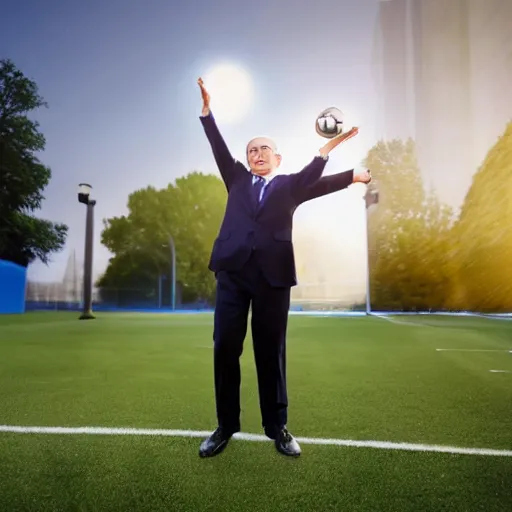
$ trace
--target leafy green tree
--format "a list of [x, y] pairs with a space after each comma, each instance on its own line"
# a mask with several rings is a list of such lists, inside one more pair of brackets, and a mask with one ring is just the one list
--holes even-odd
[[176, 180], [175, 184], [161, 190], [150, 187], [133, 192], [128, 199], [128, 215], [105, 220], [102, 235], [102, 243], [114, 254], [104, 274], [98, 282], [98, 286], [105, 288], [142, 288], [155, 289], [159, 274], [170, 278], [170, 259], [169, 236], [173, 238], [176, 250], [177, 281], [182, 289], [183, 301], [212, 300], [215, 289], [215, 279], [208, 267], [210, 252], [222, 220], [227, 198], [224, 183], [215, 176], [195, 172]]
[[481, 167], [474, 176], [472, 184], [462, 206], [459, 218], [453, 229], [453, 239], [458, 241], [456, 254], [458, 265], [456, 276], [456, 287], [451, 298], [453, 308], [485, 312], [512, 312], [512, 231], [511, 227], [512, 211], [512, 122], [507, 125], [503, 134], [489, 151]]
[[51, 254], [61, 250], [64, 246], [68, 229], [66, 225], [36, 218], [30, 214], [40, 208], [43, 200], [43, 191], [50, 181], [52, 171], [40, 162], [34, 153], [43, 151], [45, 147], [45, 138], [39, 131], [39, 124], [28, 117], [28, 113], [47, 105], [38, 94], [38, 86], [18, 70], [12, 61], [5, 59], [0, 61], [0, 246], [0, 259], [8, 260], [26, 267], [37, 258], [47, 264]]
[[371, 149], [365, 161], [365, 166], [372, 170], [375, 184], [379, 191], [379, 205], [369, 219], [369, 232], [371, 299], [372, 309], [389, 310], [417, 310], [440, 309], [444, 307], [446, 291], [452, 270], [448, 253], [452, 213], [449, 208], [441, 204], [434, 193], [425, 191], [417, 162], [414, 141], [393, 140], [388, 142], [380, 142]]

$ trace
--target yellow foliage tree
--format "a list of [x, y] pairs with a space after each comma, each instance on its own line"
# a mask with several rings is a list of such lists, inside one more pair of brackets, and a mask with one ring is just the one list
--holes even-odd
[[503, 134], [489, 151], [482, 165], [473, 178], [473, 182], [463, 204], [459, 218], [453, 229], [452, 238], [456, 245], [455, 253], [457, 264], [455, 287], [450, 298], [450, 306], [455, 309], [459, 309], [484, 312], [512, 312], [512, 121], [506, 128]]

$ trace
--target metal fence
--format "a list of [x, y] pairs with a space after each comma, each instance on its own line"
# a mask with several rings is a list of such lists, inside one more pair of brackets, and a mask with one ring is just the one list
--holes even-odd
[[[364, 312], [366, 308], [364, 286], [352, 283], [304, 283], [292, 288], [291, 303], [290, 309], [294, 311], [345, 311]], [[161, 288], [156, 286], [145, 288], [105, 288], [93, 290], [93, 309], [99, 311], [171, 311], [171, 298], [169, 293], [163, 293]], [[26, 310], [38, 310], [79, 311], [83, 308], [81, 284], [75, 283], [36, 283], [32, 282], [27, 285], [26, 302]], [[214, 310], [214, 300], [183, 301], [179, 288], [176, 294], [175, 311], [203, 311]]]

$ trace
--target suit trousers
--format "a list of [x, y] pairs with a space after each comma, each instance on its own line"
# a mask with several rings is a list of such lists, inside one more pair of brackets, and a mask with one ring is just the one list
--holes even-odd
[[241, 270], [235, 272], [227, 271], [219, 271], [216, 275], [217, 283], [216, 302], [214, 320], [214, 372], [216, 407], [218, 425], [232, 433], [240, 431], [240, 387], [241, 381], [240, 360], [247, 331], [249, 311], [251, 307], [251, 326], [253, 341], [253, 348], [257, 373], [260, 408], [263, 426], [268, 436], [273, 436], [275, 431], [286, 425], [288, 404], [286, 380], [286, 335], [291, 291], [290, 287], [279, 288], [270, 286], [260, 270], [257, 253], [253, 253]]

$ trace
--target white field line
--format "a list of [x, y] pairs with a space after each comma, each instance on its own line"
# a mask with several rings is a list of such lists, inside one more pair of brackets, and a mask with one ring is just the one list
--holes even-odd
[[512, 371], [506, 370], [489, 370], [489, 372], [494, 373], [512, 373]]
[[427, 324], [426, 324], [419, 322], [410, 322], [401, 320], [397, 320], [397, 319], [390, 316], [373, 313], [371, 313], [371, 316], [373, 316], [386, 320], [391, 323], [401, 325], [411, 326], [422, 327], [430, 327], [430, 328], [434, 327], [434, 326]]
[[[123, 435], [165, 437], [203, 438], [210, 435], [211, 431], [124, 428], [94, 427], [56, 427], [0, 425], [0, 432], [7, 433], [30, 434], [79, 435]], [[467, 448], [450, 446], [389, 442], [385, 441], [332, 439], [297, 437], [297, 441], [303, 444], [368, 448], [422, 452], [436, 452], [453, 454], [508, 457], [512, 457], [512, 450], [480, 448]], [[266, 436], [247, 433], [237, 433], [232, 437], [238, 440], [257, 442], [271, 442]]]
[[417, 326], [421, 327], [442, 328], [450, 326], [464, 328], [468, 326], [450, 323], [452, 324], [448, 324], [444, 322], [437, 325], [430, 324], [417, 321], [398, 320], [396, 317], [421, 316], [428, 319], [429, 316], [460, 317], [470, 318], [469, 317], [492, 320], [505, 320], [510, 322], [512, 319], [512, 314], [494, 315], [486, 315], [475, 313], [463, 313], [423, 312], [408, 313], [400, 312], [383, 312], [379, 313], [371, 311], [370, 316], [374, 316], [396, 324], [403, 325]]
[[436, 351], [450, 351], [471, 352], [501, 352], [512, 353], [512, 350], [504, 349], [468, 349], [446, 348], [437, 348]]

